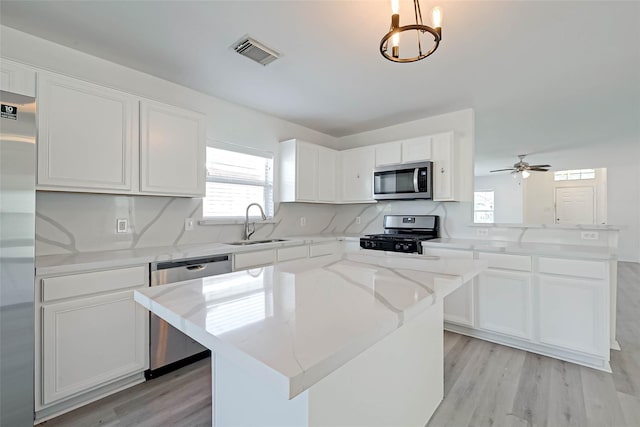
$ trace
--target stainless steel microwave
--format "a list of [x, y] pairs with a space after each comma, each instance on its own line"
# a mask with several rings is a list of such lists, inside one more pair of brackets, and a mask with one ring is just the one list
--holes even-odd
[[433, 187], [433, 174], [432, 176], [433, 162], [422, 162], [393, 165], [375, 168], [373, 175], [373, 187], [374, 199], [379, 200], [424, 199], [432, 199]]

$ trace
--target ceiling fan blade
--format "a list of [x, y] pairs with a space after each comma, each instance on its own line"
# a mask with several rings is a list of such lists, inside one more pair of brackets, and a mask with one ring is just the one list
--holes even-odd
[[552, 166], [547, 164], [545, 165], [529, 165], [530, 168], [548, 168]]
[[490, 172], [508, 171], [510, 171], [517, 170], [513, 168], [509, 168], [507, 169], [491, 170]]
[[548, 169], [540, 168], [535, 168], [534, 167], [527, 169], [530, 171], [539, 171], [546, 172], [550, 171]]

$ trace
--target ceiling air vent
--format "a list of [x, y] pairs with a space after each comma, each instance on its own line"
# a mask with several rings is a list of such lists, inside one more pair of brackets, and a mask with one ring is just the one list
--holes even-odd
[[261, 43], [249, 37], [245, 37], [233, 46], [233, 48], [236, 52], [248, 58], [265, 66], [275, 60], [279, 57], [279, 53], [267, 47]]

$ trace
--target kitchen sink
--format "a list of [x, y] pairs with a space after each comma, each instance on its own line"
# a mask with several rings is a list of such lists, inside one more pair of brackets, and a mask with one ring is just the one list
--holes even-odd
[[228, 243], [226, 244], [233, 245], [238, 245], [240, 246], [260, 244], [273, 243], [274, 243], [287, 241], [284, 239], [268, 239], [266, 240], [246, 240]]

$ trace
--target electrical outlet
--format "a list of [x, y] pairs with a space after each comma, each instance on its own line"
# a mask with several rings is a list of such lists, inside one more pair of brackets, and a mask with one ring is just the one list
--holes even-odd
[[584, 240], [598, 240], [599, 238], [599, 233], [595, 231], [585, 231], [581, 232], [581, 238]]
[[486, 228], [477, 228], [475, 231], [475, 235], [479, 237], [487, 237], [489, 234], [489, 230]]
[[122, 234], [123, 233], [128, 233], [128, 220], [126, 219], [117, 219], [116, 222], [116, 233]]
[[361, 224], [361, 218], [362, 217], [358, 216], [356, 217], [355, 218], [355, 223], [357, 224]]
[[300, 225], [301, 227], [305, 227], [307, 222], [306, 219], [306, 217], [300, 217]]
[[190, 231], [194, 230], [194, 222], [193, 218], [185, 218], [185, 224], [184, 222], [185, 231]]

